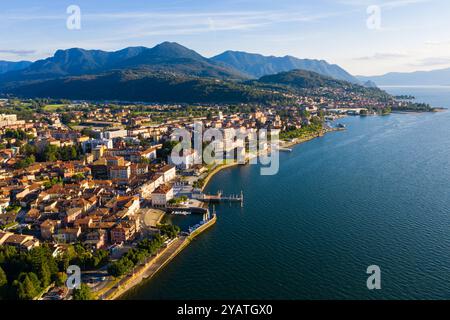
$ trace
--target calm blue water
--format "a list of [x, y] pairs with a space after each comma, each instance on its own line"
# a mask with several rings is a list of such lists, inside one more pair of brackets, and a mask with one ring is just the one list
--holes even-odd
[[384, 90], [391, 94], [396, 95], [413, 95], [416, 99], [417, 102], [421, 102], [428, 103], [434, 107], [439, 107], [450, 108], [450, 86], [430, 86], [426, 87], [408, 86], [390, 86], [388, 87], [380, 87]]
[[[259, 166], [248, 166], [225, 170], [217, 175], [208, 187], [209, 192], [239, 193], [242, 189], [245, 194], [245, 206], [224, 204], [216, 207], [219, 218], [215, 226], [196, 240], [151, 281], [142, 285], [127, 296], [131, 299], [450, 299], [450, 112], [433, 114], [396, 114], [384, 117], [353, 117], [342, 120], [349, 126], [347, 131], [334, 133], [296, 147], [293, 152], [281, 154], [281, 169], [277, 176], [260, 176]], [[374, 292], [366, 289], [366, 268], [374, 263], [382, 269], [382, 290]]]

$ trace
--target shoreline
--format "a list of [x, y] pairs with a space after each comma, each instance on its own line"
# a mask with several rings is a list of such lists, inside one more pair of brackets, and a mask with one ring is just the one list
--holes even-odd
[[[299, 145], [324, 136], [328, 133], [339, 131], [345, 131], [345, 128], [331, 128], [329, 129], [324, 129], [319, 132], [315, 135], [312, 135], [302, 139], [296, 138], [296, 141], [280, 141], [280, 148], [288, 148]], [[221, 165], [217, 167], [212, 171], [208, 174], [204, 181], [204, 183], [201, 189], [202, 192], [206, 189], [211, 179], [217, 174], [223, 170], [237, 166], [242, 164], [236, 162], [227, 164]], [[258, 153], [258, 157], [259, 155], [262, 153]]]
[[288, 148], [296, 146], [324, 136], [328, 133], [340, 131], [344, 131], [347, 129], [343, 128], [331, 128], [329, 129], [324, 129], [319, 132], [316, 134], [312, 135], [302, 138], [296, 138], [291, 141], [284, 141], [284, 143], [280, 143], [280, 147], [284, 148]]
[[201, 186], [201, 191], [203, 192], [205, 188], [206, 188], [210, 181], [216, 174], [225, 169], [237, 166], [239, 165], [239, 163], [235, 161], [235, 162], [230, 163], [217, 166], [217, 167], [206, 176], [202, 188]]
[[[145, 281], [150, 280], [182, 251], [200, 234], [215, 224], [218, 216], [214, 215], [213, 218], [198, 229], [194, 231], [191, 235], [187, 236], [178, 237], [170, 244], [137, 271], [133, 272], [132, 276], [126, 275], [114, 283], [113, 287], [103, 294], [99, 296], [99, 299], [104, 300], [119, 300], [128, 292], [137, 286], [142, 285]], [[344, 128], [333, 128], [329, 129], [324, 129], [316, 134], [300, 139], [295, 139], [295, 141], [280, 143], [280, 147], [286, 148], [302, 144], [320, 137], [322, 137], [328, 133], [338, 131], [344, 131]], [[230, 163], [221, 165], [217, 167], [206, 176], [201, 190], [203, 191], [208, 185], [211, 179], [218, 173], [225, 169], [231, 168], [240, 165], [237, 161]], [[121, 284], [116, 288], [117, 284], [124, 280], [126, 278], [125, 283]]]
[[[213, 215], [211, 219], [188, 236], [182, 236], [175, 239], [171, 243], [137, 271], [133, 271], [132, 276], [128, 275], [124, 276], [115, 283], [112, 288], [105, 293], [99, 296], [99, 300], [120, 300], [126, 293], [147, 281], [149, 281], [182, 251], [199, 235], [214, 225], [217, 221], [217, 216]], [[125, 283], [121, 284], [116, 288], [117, 284], [124, 280], [125, 279]]]

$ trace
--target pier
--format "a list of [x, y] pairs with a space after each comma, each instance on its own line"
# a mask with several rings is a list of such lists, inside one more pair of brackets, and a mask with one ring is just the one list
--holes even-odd
[[208, 202], [240, 202], [242, 207], [243, 205], [244, 198], [243, 191], [241, 191], [240, 195], [224, 195], [222, 191], [220, 191], [215, 195], [210, 195], [202, 193], [196, 194], [192, 196], [201, 201]]

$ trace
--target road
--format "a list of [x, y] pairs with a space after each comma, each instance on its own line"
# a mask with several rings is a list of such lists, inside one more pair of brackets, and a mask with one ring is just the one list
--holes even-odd
[[122, 279], [112, 288], [102, 295], [101, 299], [110, 299], [110, 297], [116, 298], [131, 288], [135, 286], [141, 282], [145, 279], [149, 279], [155, 275], [162, 267], [172, 259], [180, 248], [184, 245], [187, 240], [187, 236], [180, 236], [174, 241], [156, 257], [152, 257], [147, 263], [146, 265], [139, 267], [135, 269], [133, 275], [127, 275]]

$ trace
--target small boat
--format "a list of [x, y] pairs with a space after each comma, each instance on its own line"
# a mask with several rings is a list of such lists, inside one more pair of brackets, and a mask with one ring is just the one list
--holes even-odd
[[184, 216], [189, 215], [192, 213], [185, 211], [174, 211], [170, 214], [175, 215], [182, 215]]
[[340, 123], [336, 125], [338, 126], [336, 127], [341, 128], [346, 128], [346, 125], [344, 124]]

